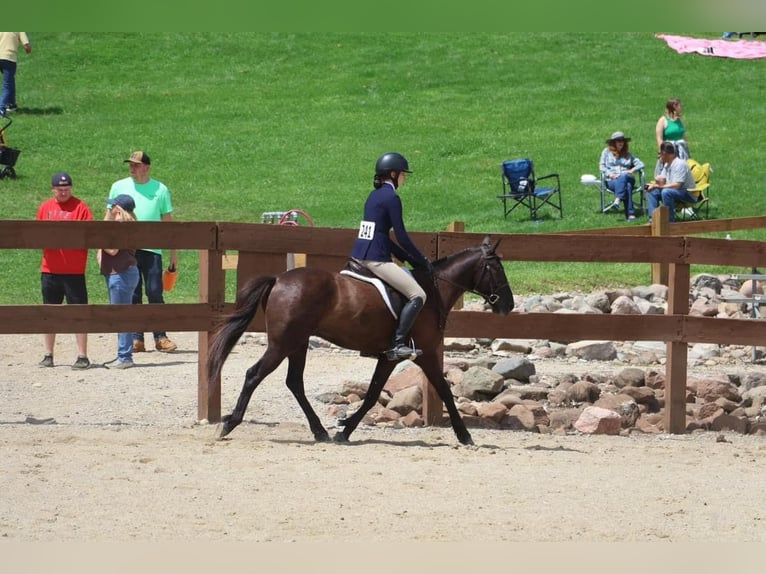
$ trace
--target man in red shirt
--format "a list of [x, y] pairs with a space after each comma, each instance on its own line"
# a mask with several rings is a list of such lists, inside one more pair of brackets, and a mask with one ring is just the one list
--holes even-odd
[[[43, 250], [41, 264], [41, 283], [43, 304], [61, 304], [66, 299], [67, 304], [88, 304], [88, 299], [85, 274], [88, 249], [71, 249], [47, 248]], [[51, 185], [53, 197], [41, 202], [36, 214], [36, 220], [55, 220], [59, 221], [78, 220], [93, 220], [91, 210], [85, 202], [72, 195], [72, 181], [70, 175], [64, 172], [57, 172], [52, 176]], [[87, 333], [76, 333], [77, 358], [72, 369], [86, 369], [91, 365], [87, 355]], [[39, 365], [43, 367], [54, 367], [53, 355], [56, 333], [44, 334], [45, 355]]]

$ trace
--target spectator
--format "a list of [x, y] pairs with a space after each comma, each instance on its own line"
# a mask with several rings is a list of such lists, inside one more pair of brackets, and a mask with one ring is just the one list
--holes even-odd
[[[41, 268], [41, 284], [43, 304], [62, 304], [65, 299], [68, 304], [88, 304], [88, 296], [85, 277], [88, 249], [79, 249], [45, 248], [42, 253]], [[68, 173], [58, 172], [52, 176], [51, 185], [52, 197], [42, 202], [39, 206], [36, 215], [36, 220], [54, 220], [59, 221], [92, 220], [92, 215], [89, 207], [84, 201], [72, 195], [72, 179]], [[77, 358], [71, 368], [75, 369], [87, 369], [90, 365], [87, 353], [87, 333], [76, 333]], [[44, 334], [45, 355], [39, 365], [43, 367], [54, 367], [54, 359], [55, 333]]]
[[[101, 274], [105, 276], [110, 304], [131, 304], [139, 279], [139, 273], [134, 249], [115, 249], [105, 248], [98, 251], [98, 258]], [[134, 212], [136, 202], [128, 195], [122, 194], [107, 200], [107, 212], [104, 219], [124, 222], [137, 221]], [[118, 335], [117, 358], [104, 364], [109, 368], [124, 369], [133, 367], [132, 350], [133, 332], [119, 332]]]
[[624, 202], [626, 219], [635, 220], [635, 212], [633, 204], [632, 195], [636, 182], [634, 173], [644, 167], [643, 162], [629, 151], [629, 143], [632, 139], [625, 136], [623, 132], [619, 131], [613, 133], [606, 141], [607, 146], [602, 151], [599, 162], [599, 168], [606, 187], [616, 195], [612, 206], [618, 209], [620, 201]]
[[648, 216], [651, 221], [653, 211], [661, 203], [669, 208], [669, 222], [675, 222], [675, 201], [696, 202], [697, 198], [690, 194], [687, 190], [695, 188], [695, 181], [692, 173], [686, 161], [677, 156], [674, 142], [667, 141], [660, 144], [660, 158], [655, 169], [654, 180], [647, 185]]
[[9, 111], [15, 111], [17, 108], [15, 82], [15, 77], [17, 66], [17, 58], [18, 46], [22, 44], [26, 53], [31, 53], [32, 48], [26, 32], [0, 32], [0, 69], [2, 72], [2, 90], [0, 93], [0, 115], [4, 116]]
[[[388, 360], [396, 360], [413, 358], [422, 353], [408, 341], [410, 331], [426, 300], [426, 294], [411, 274], [392, 261], [392, 255], [402, 261], [407, 261], [415, 266], [431, 268], [431, 263], [414, 244], [407, 233], [403, 222], [401, 200], [396, 191], [403, 183], [407, 173], [411, 173], [406, 158], [398, 153], [392, 152], [382, 155], [376, 162], [373, 189], [367, 197], [358, 235], [352, 247], [351, 256], [377, 276], [403, 294], [407, 300], [400, 314], [390, 348], [386, 353]], [[391, 240], [389, 234], [393, 228], [397, 243]]]
[[[115, 182], [110, 189], [109, 198], [114, 198], [122, 194], [130, 196], [135, 201], [135, 215], [138, 221], [171, 221], [173, 211], [169, 190], [164, 184], [149, 176], [151, 161], [146, 153], [140, 150], [133, 152], [125, 162], [129, 164], [130, 176]], [[135, 253], [139, 274], [139, 281], [133, 296], [133, 304], [142, 304], [142, 291], [145, 291], [148, 304], [164, 304], [162, 283], [163, 265], [161, 248], [138, 248]], [[154, 331], [155, 349], [162, 352], [172, 352], [178, 347], [169, 339], [165, 331]], [[144, 333], [135, 332], [133, 336], [133, 353], [145, 352]], [[177, 255], [175, 250], [169, 250], [170, 266], [177, 269]]]
[[658, 120], [655, 129], [655, 134], [658, 152], [662, 141], [671, 141], [676, 145], [677, 149], [676, 155], [681, 159], [685, 160], [690, 157], [686, 136], [687, 132], [682, 119], [682, 104], [680, 99], [676, 98], [672, 98], [666, 101], [665, 112]]

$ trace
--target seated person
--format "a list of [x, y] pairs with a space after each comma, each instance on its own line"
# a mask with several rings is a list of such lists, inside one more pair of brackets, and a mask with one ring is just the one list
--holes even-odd
[[629, 138], [625, 137], [624, 132], [616, 131], [606, 142], [607, 146], [603, 150], [600, 157], [599, 168], [607, 188], [615, 193], [615, 200], [611, 207], [619, 207], [620, 200], [624, 201], [626, 219], [631, 220], [635, 219], [635, 215], [632, 197], [632, 193], [635, 186], [635, 179], [634, 172], [645, 167], [641, 160], [629, 152]]
[[693, 175], [686, 161], [676, 156], [676, 148], [673, 142], [663, 141], [660, 147], [660, 158], [657, 163], [654, 174], [654, 180], [646, 185], [649, 221], [651, 221], [652, 213], [660, 203], [668, 207], [670, 222], [675, 222], [675, 207], [676, 201], [689, 202], [693, 203], [698, 200], [698, 196], [693, 195], [687, 190], [694, 189], [696, 185]]

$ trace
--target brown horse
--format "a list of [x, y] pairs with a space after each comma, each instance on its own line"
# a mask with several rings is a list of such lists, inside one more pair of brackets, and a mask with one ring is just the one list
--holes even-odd
[[[378, 356], [378, 361], [362, 406], [348, 418], [338, 422], [344, 428], [333, 437], [336, 442], [346, 442], [363, 417], [376, 402], [397, 362], [386, 360], [384, 352], [390, 343], [396, 322], [374, 286], [346, 275], [308, 267], [290, 270], [275, 276], [260, 276], [250, 281], [240, 291], [236, 310], [226, 318], [211, 341], [208, 366], [209, 384], [218, 379], [226, 358], [253, 318], [259, 306], [264, 309], [267, 334], [267, 348], [260, 360], [247, 370], [243, 387], [233, 412], [222, 420], [220, 439], [227, 435], [241, 423], [252, 394], [261, 381], [287, 357], [289, 361], [286, 384], [297, 400], [317, 441], [328, 441], [330, 437], [305, 395], [303, 377], [310, 336], [315, 335], [341, 347], [360, 351], [363, 355]], [[465, 249], [433, 262], [433, 277], [423, 268], [412, 272], [427, 294], [427, 300], [412, 329], [411, 335], [422, 354], [413, 360], [423, 371], [447, 409], [454, 432], [461, 444], [473, 444], [472, 439], [456, 408], [449, 386], [443, 375], [439, 353], [447, 315], [460, 296], [467, 291], [480, 295], [490, 304], [493, 312], [507, 314], [514, 308], [513, 296], [499, 256], [486, 236], [480, 246]]]

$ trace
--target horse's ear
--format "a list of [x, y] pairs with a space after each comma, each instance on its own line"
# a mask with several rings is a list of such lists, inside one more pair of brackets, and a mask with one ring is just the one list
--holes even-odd
[[500, 243], [501, 243], [502, 237], [500, 240], [499, 238], [492, 248], [492, 251], [493, 253], [496, 252], [497, 248], [498, 248]]

